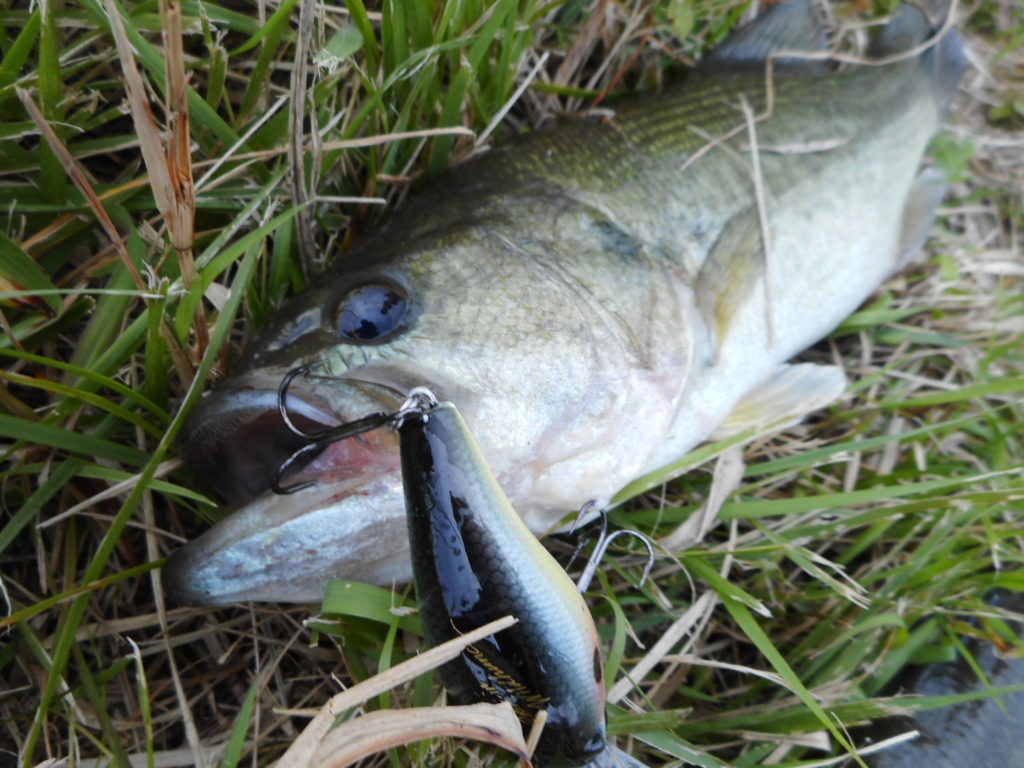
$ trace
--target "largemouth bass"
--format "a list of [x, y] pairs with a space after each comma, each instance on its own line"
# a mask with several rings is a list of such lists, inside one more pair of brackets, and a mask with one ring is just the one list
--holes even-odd
[[[535, 533], [550, 531], [569, 511], [592, 499], [603, 503], [630, 480], [666, 465], [720, 430], [763, 424], [835, 398], [845, 383], [839, 370], [783, 363], [834, 328], [918, 248], [930, 226], [941, 188], [919, 170], [926, 145], [939, 126], [964, 64], [955, 32], [912, 55], [896, 56], [927, 40], [933, 30], [919, 11], [907, 7], [876, 35], [872, 55], [887, 61], [838, 69], [821, 59], [821, 32], [807, 1], [792, 0], [738, 31], [681, 86], [614, 106], [613, 113], [567, 120], [468, 161], [412, 201], [384, 229], [360, 242], [310, 289], [287, 305], [253, 342], [238, 374], [206, 397], [192, 414], [180, 444], [181, 456], [241, 509], [171, 556], [163, 577], [172, 598], [191, 603], [318, 600], [332, 578], [388, 583], [411, 576], [395, 435], [384, 429], [326, 449], [294, 479], [318, 478], [318, 484], [286, 498], [267, 492], [271, 477], [299, 444], [277, 414], [277, 384], [299, 362], [319, 365], [312, 376], [292, 382], [286, 403], [294, 418], [312, 430], [398, 407], [409, 389], [422, 384], [459, 406], [512, 503]], [[812, 57], [773, 54], [812, 50]]]

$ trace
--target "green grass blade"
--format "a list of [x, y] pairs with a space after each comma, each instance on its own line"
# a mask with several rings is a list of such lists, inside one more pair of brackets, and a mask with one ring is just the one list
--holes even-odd
[[[59, 59], [60, 43], [56, 17], [56, 6], [52, 3], [41, 4], [42, 22], [39, 41], [38, 83], [40, 108], [44, 117], [50, 124], [59, 139], [65, 134], [61, 104], [63, 94], [61, 68]], [[47, 142], [39, 146], [40, 188], [48, 201], [62, 206], [67, 200], [67, 177], [61, 161]]]
[[106, 398], [87, 391], [42, 378], [23, 375], [4, 371], [0, 371], [0, 380], [6, 380], [12, 383], [60, 395], [67, 401], [72, 401], [71, 406], [76, 402], [91, 405], [118, 417], [123, 420], [139, 427], [153, 436], [160, 437], [161, 429], [128, 409]]
[[59, 450], [75, 452], [87, 456], [99, 457], [133, 466], [142, 466], [148, 457], [140, 450], [96, 436], [72, 431], [44, 423], [34, 423], [4, 414], [0, 414], [0, 435], [16, 440], [20, 444], [37, 444], [51, 446]]
[[851, 754], [858, 764], [865, 768], [867, 767], [856, 754], [846, 735], [837, 728], [834, 720], [823, 709], [775, 647], [767, 635], [750, 613], [745, 605], [726, 594], [719, 593], [724, 605], [732, 617], [765, 657], [774, 669], [784, 680], [788, 689], [793, 692], [816, 717], [821, 724], [830, 731], [838, 743]]
[[63, 603], [119, 583], [133, 580], [161, 567], [165, 561], [159, 560], [127, 569], [103, 578], [96, 579], [40, 600], [32, 605], [14, 612], [8, 616], [0, 617], [0, 629], [10, 626], [17, 626], [38, 615], [42, 614]]
[[3, 105], [6, 100], [14, 96], [13, 92], [8, 88], [13, 84], [24, 67], [35, 45], [42, 26], [41, 11], [40, 7], [36, 6], [22, 28], [14, 42], [9, 46], [0, 59], [0, 105]]
[[250, 727], [255, 709], [258, 694], [262, 683], [262, 679], [256, 679], [250, 686], [235, 719], [231, 732], [231, 737], [220, 764], [220, 768], [237, 768], [245, 747], [246, 735]]
[[332, 581], [328, 586], [321, 607], [321, 613], [331, 616], [354, 616], [368, 619], [389, 625], [397, 622], [402, 629], [423, 636], [422, 624], [418, 616], [407, 612], [413, 606], [406, 604], [395, 604], [397, 597], [392, 591], [367, 584], [349, 581]]
[[74, 474], [83, 466], [82, 462], [72, 459], [61, 462], [53, 468], [49, 476], [29, 498], [18, 509], [0, 531], [0, 553], [4, 552], [24, 527], [33, 521], [48, 501], [61, 491]]
[[[0, 231], [0, 286], [7, 282], [22, 290], [35, 291], [56, 291], [55, 287], [47, 275], [29, 255], [14, 241], [4, 233]], [[60, 306], [57, 296], [51, 293], [45, 293], [44, 298], [51, 311], [55, 314], [59, 312]]]

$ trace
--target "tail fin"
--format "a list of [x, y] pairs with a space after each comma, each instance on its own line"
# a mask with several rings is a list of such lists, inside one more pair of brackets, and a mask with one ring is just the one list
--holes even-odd
[[[920, 57], [921, 66], [930, 72], [937, 99], [943, 107], [947, 107], [955, 93], [966, 66], [966, 57], [964, 53], [962, 40], [956, 30], [951, 28], [943, 32]], [[871, 54], [877, 58], [900, 54], [926, 42], [945, 26], [937, 28], [932, 25], [922, 10], [912, 4], [904, 4], [897, 11], [886, 26], [882, 28], [872, 44]]]
[[[783, 50], [817, 52], [825, 50], [825, 35], [823, 27], [818, 21], [811, 0], [784, 0], [763, 13], [746, 25], [735, 30], [703, 60], [707, 65], [740, 67], [747, 66], [763, 67], [770, 54]], [[822, 61], [795, 58], [775, 60], [778, 65], [792, 65], [809, 70], [822, 69]]]

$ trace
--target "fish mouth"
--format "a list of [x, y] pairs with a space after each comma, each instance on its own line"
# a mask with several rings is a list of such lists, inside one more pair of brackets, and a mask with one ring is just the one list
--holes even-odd
[[[287, 371], [261, 370], [231, 380], [207, 395], [190, 414], [178, 444], [179, 455], [194, 474], [216, 488], [232, 506], [241, 508], [172, 554], [163, 568], [163, 588], [172, 601], [190, 605], [258, 600], [302, 602], [319, 600], [328, 581], [339, 579], [383, 581], [406, 578], [407, 562], [396, 549], [395, 540], [402, 541], [404, 518], [397, 434], [386, 426], [332, 444], [281, 474], [282, 463], [312, 441], [289, 428], [280, 415], [278, 388]], [[296, 378], [287, 388], [287, 415], [298, 430], [309, 433], [343, 424], [375, 412], [397, 410], [406, 397], [396, 389], [373, 382], [312, 376]], [[275, 477], [287, 488], [312, 481], [309, 487], [283, 496], [271, 491]]]
[[280, 415], [278, 387], [286, 372], [260, 372], [232, 380], [229, 387], [216, 390], [207, 395], [187, 418], [178, 447], [179, 455], [198, 477], [207, 478], [232, 507], [242, 507], [271, 490], [274, 479], [279, 477], [283, 485], [292, 487], [310, 481], [328, 485], [392, 466], [398, 450], [397, 437], [392, 430], [381, 428], [330, 444], [290, 466], [288, 472], [281, 474], [281, 466], [300, 449], [312, 442], [309, 435], [382, 410], [396, 411], [405, 397], [389, 386], [358, 380], [336, 380], [333, 386], [319, 386], [298, 378], [289, 385], [285, 402], [290, 420], [305, 436], [289, 428]]

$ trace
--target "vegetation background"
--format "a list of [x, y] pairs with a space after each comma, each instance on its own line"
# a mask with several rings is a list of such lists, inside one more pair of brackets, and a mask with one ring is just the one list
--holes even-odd
[[[314, 711], [335, 692], [418, 653], [422, 641], [409, 590], [336, 589], [322, 607], [252, 605], [212, 610], [165, 605], [156, 582], [163, 556], [227, 511], [205, 492], [216, 479], [189, 477], [174, 458], [173, 442], [184, 415], [203, 390], [225, 376], [244, 341], [275, 307], [412, 189], [478, 145], [681, 74], [755, 8], [737, 0], [469, 0], [300, 1], [0, 0], [0, 470], [0, 765], [265, 765], [280, 757]], [[855, 382], [842, 402], [809, 423], [778, 434], [701, 448], [676, 469], [687, 474], [639, 493], [611, 516], [662, 540], [699, 509], [718, 514], [701, 539], [658, 563], [653, 583], [637, 590], [639, 555], [620, 548], [588, 595], [605, 643], [610, 681], [632, 671], [609, 720], [623, 747], [652, 764], [803, 766], [843, 755], [842, 729], [895, 708], [949, 703], [880, 699], [907, 665], [970, 656], [970, 636], [996, 642], [1018, 656], [1024, 647], [982, 597], [994, 585], [1021, 592], [1024, 351], [1024, 212], [1024, 8], [1015, 0], [976, 0], [956, 7], [971, 63], [946, 131], [932, 153], [955, 181], [926, 254], [806, 357], [843, 363]], [[512, 764], [509, 754], [479, 743], [434, 739], [380, 752], [369, 765]], [[440, 693], [430, 673], [362, 704], [356, 712], [432, 705]], [[891, 5], [860, 1], [828, 8], [852, 44], [864, 40], [863, 20], [886, 15]], [[572, 542], [551, 540], [556, 555], [569, 555]]]

